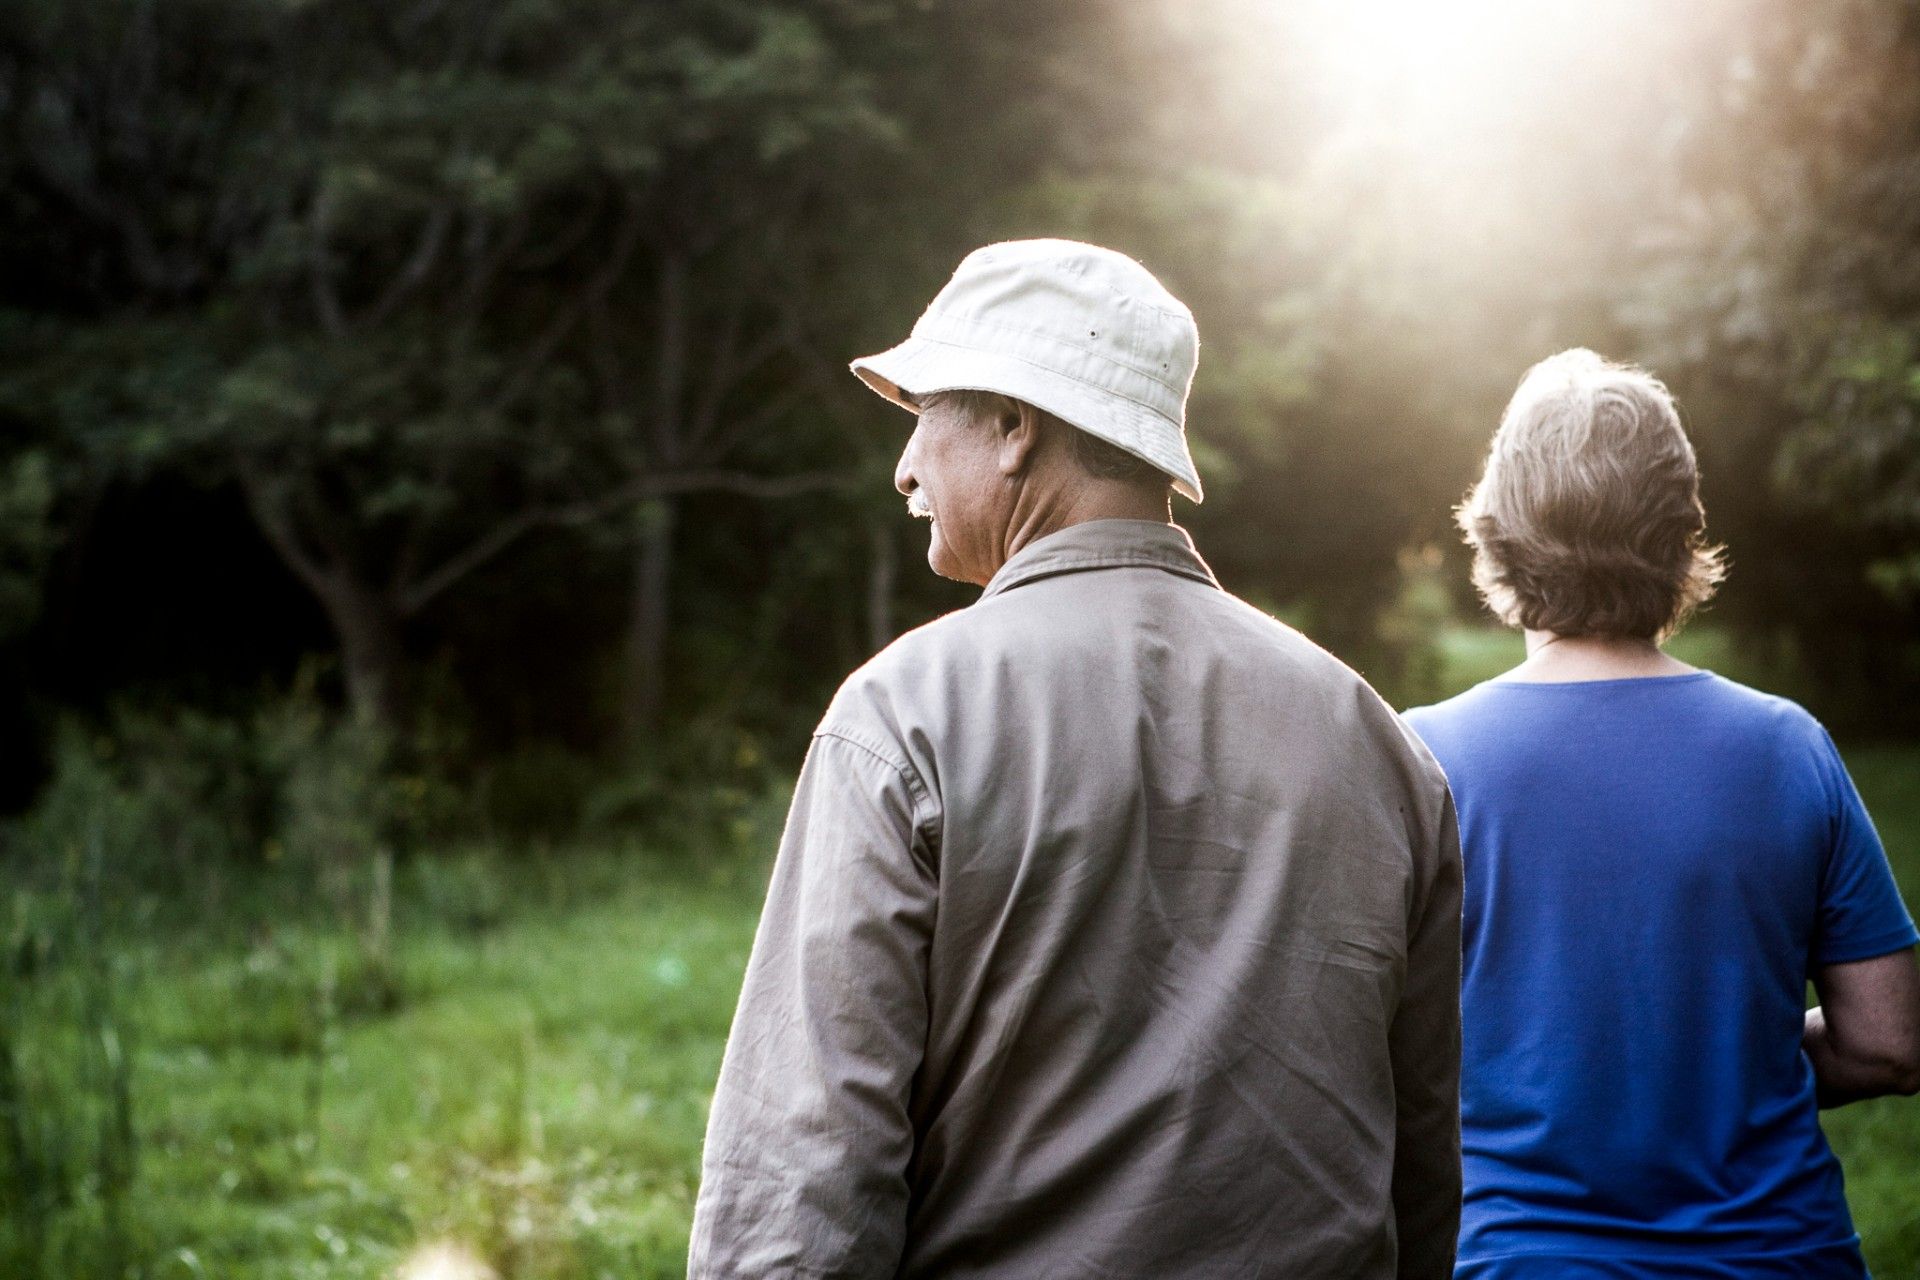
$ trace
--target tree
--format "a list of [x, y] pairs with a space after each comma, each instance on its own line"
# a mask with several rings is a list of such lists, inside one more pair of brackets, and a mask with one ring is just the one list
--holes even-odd
[[[644, 723], [656, 710], [675, 495], [713, 487], [756, 497], [829, 483], [794, 473], [793, 451], [762, 452], [770, 475], [733, 465], [745, 439], [788, 415], [821, 376], [788, 293], [807, 248], [778, 241], [834, 228], [818, 204], [836, 175], [890, 138], [863, 71], [838, 55], [832, 28], [873, 24], [879, 11], [862, 4], [628, 6], [577, 0], [525, 5], [337, 3], [286, 9], [209, 1], [176, 10], [101, 2], [21, 10], [7, 35], [8, 129], [20, 145], [8, 185], [15, 221], [81, 229], [57, 248], [96, 282], [93, 307], [166, 311], [185, 349], [209, 354], [223, 373], [139, 415], [183, 455], [231, 468], [264, 535], [323, 606], [339, 639], [349, 699], [360, 712], [391, 723], [405, 719], [405, 625], [534, 530], [640, 513], [628, 717]], [[52, 280], [28, 279], [24, 292], [64, 290]]]
[[1637, 289], [1623, 291], [1628, 313], [1656, 355], [1697, 391], [1696, 405], [1726, 425], [1703, 450], [1711, 507], [1734, 513], [1736, 581], [1766, 620], [1801, 634], [1803, 657], [1884, 704], [1891, 681], [1920, 679], [1920, 658], [1910, 641], [1920, 613], [1920, 281], [1912, 253], [1920, 218], [1920, 11], [1901, 0], [1748, 1], [1725, 14], [1716, 41], [1677, 94], [1685, 123], [1665, 176], [1683, 196], [1647, 243]]

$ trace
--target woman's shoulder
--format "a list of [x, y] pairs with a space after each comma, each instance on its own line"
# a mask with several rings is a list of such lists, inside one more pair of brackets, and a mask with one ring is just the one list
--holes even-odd
[[1566, 684], [1555, 686], [1531, 684], [1496, 677], [1478, 683], [1448, 698], [1429, 704], [1409, 708], [1401, 714], [1417, 731], [1438, 730], [1492, 718], [1504, 718], [1513, 713], [1513, 709], [1524, 704], [1524, 699], [1515, 699], [1510, 696], [1514, 690], [1555, 688], [1570, 689], [1576, 686]]
[[1820, 721], [1800, 704], [1789, 697], [1764, 691], [1715, 673], [1706, 672], [1708, 679], [1699, 683], [1703, 703], [1715, 713], [1739, 722], [1752, 731], [1769, 732], [1798, 743], [1817, 743], [1826, 739], [1826, 731]]
[[1819, 751], [1828, 740], [1822, 724], [1797, 702], [1702, 669], [1681, 675], [1562, 683], [1518, 681], [1496, 676], [1447, 699], [1404, 712], [1407, 722], [1436, 753], [1498, 742], [1534, 728], [1549, 733], [1570, 723], [1645, 722], [1672, 730], [1684, 722], [1697, 734], [1704, 730], [1750, 743], [1772, 741], [1790, 749]]
[[1464, 743], [1491, 735], [1498, 737], [1509, 722], [1511, 712], [1501, 705], [1504, 698], [1498, 679], [1475, 685], [1445, 700], [1408, 709], [1401, 714], [1407, 724], [1446, 767], [1450, 765], [1449, 757]]

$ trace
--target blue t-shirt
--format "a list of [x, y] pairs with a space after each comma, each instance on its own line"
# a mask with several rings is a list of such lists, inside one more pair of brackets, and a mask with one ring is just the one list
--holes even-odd
[[1812, 1067], [1801, 1049], [1805, 985], [1812, 967], [1888, 954], [1917, 941], [1879, 840], [1829, 735], [1801, 707], [1703, 671], [1679, 676], [1548, 684], [1494, 680], [1406, 717], [1443, 765], [1456, 798], [1465, 863], [1462, 1112], [1465, 1193], [1457, 1280], [1662, 1277], [1864, 1277], [1839, 1169], [1817, 1121]]

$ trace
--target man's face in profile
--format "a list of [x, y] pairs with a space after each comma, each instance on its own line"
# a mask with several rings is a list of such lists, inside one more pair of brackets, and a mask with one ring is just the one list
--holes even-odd
[[935, 398], [920, 414], [895, 470], [895, 487], [908, 497], [910, 513], [931, 520], [928, 563], [939, 576], [984, 586], [1003, 562], [1004, 533], [1013, 490], [1000, 467], [1000, 434], [992, 420], [971, 420], [958, 405]]

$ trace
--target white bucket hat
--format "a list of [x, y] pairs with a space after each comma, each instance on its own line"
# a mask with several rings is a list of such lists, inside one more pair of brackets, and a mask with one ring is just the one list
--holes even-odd
[[1184, 437], [1185, 405], [1197, 361], [1198, 333], [1191, 312], [1136, 261], [1112, 250], [1068, 240], [1036, 239], [992, 244], [968, 254], [900, 346], [853, 361], [850, 367], [868, 386], [889, 400], [918, 413], [914, 400], [939, 391], [967, 389], [996, 392], [1023, 400], [1153, 465], [1172, 479], [1174, 489], [1198, 504], [1203, 490]]

